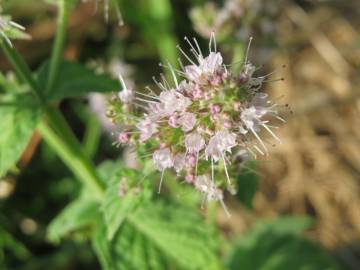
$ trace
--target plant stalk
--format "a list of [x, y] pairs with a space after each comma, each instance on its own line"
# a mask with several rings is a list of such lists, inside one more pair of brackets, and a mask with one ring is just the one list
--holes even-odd
[[49, 70], [49, 75], [45, 91], [46, 94], [52, 89], [55, 82], [58, 71], [59, 66], [61, 59], [64, 45], [66, 36], [66, 33], [69, 15], [69, 5], [67, 0], [59, 0], [59, 12], [58, 16], [57, 29], [54, 46], [53, 46]]

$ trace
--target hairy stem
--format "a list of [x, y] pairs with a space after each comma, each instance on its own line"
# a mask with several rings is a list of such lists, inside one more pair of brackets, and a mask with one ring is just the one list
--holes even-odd
[[66, 35], [67, 25], [69, 14], [69, 5], [67, 0], [59, 0], [59, 11], [58, 18], [57, 29], [54, 46], [53, 46], [49, 70], [49, 75], [45, 91], [47, 94], [49, 90], [51, 90], [54, 84], [62, 55]]

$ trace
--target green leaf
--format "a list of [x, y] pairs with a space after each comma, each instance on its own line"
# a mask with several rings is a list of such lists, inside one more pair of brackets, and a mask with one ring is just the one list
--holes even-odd
[[[120, 88], [119, 82], [104, 74], [98, 74], [94, 71], [74, 62], [62, 61], [59, 66], [59, 72], [54, 83], [54, 86], [50, 93], [47, 93], [47, 99], [50, 101], [54, 101], [71, 97], [79, 97], [87, 94], [91, 92], [105, 92], [118, 91]], [[45, 89], [49, 71], [49, 64], [47, 61], [40, 69], [38, 73], [38, 78], [39, 84], [42, 89]]]
[[104, 200], [102, 207], [105, 221], [107, 225], [107, 238], [111, 240], [120, 226], [127, 216], [143, 203], [149, 200], [152, 194], [147, 181], [140, 173], [132, 169], [122, 168], [119, 163], [117, 172], [114, 173], [107, 183], [107, 187]]
[[20, 106], [26, 104], [31, 105], [31, 101], [26, 95], [18, 95], [14, 96], [8, 96], [5, 98], [1, 99], [1, 102], [7, 102], [17, 104], [19, 104], [19, 106], [0, 106], [0, 113], [1, 117], [0, 126], [1, 133], [0, 134], [0, 177], [4, 175], [7, 171], [13, 167], [16, 163], [25, 149], [38, 122], [41, 114], [39, 108], [35, 106]]
[[228, 266], [230, 270], [245, 269], [270, 270], [286, 270], [290, 269], [297, 270], [310, 270], [327, 269], [335, 270], [342, 269], [333, 258], [328, 255], [322, 248], [301, 236], [301, 232], [310, 226], [311, 222], [309, 219], [298, 217], [279, 218], [273, 221], [258, 222], [249, 232], [239, 238], [234, 247], [227, 261]]
[[256, 164], [253, 160], [252, 162], [247, 162], [237, 178], [238, 188], [237, 194], [236, 195], [240, 202], [247, 207], [247, 208], [252, 209], [253, 205], [252, 206], [253, 199], [256, 193], [258, 184], [258, 178], [256, 174]]
[[200, 216], [192, 209], [171, 203], [150, 202], [129, 215], [121, 225], [114, 238], [108, 242], [106, 240], [106, 231], [105, 226], [101, 224], [97, 227], [97, 231], [93, 239], [93, 246], [104, 269], [114, 270], [119, 269], [126, 269], [130, 270], [134, 269], [155, 269], [159, 270], [164, 269], [221, 269], [217, 253], [218, 247], [218, 243], [212, 227], [204, 223]]
[[74, 232], [78, 230], [83, 229], [92, 224], [95, 224], [100, 216], [99, 206], [99, 202], [93, 199], [86, 197], [82, 196], [76, 200], [72, 202], [64, 208], [60, 214], [54, 218], [48, 227], [47, 234], [48, 239], [53, 242], [59, 242], [61, 238], [62, 238], [68, 234]]

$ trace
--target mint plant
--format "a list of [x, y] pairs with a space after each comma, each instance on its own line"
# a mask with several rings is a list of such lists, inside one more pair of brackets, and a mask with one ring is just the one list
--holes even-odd
[[[230, 219], [231, 211], [225, 204], [226, 190], [233, 194], [239, 189], [240, 201], [250, 208], [258, 179], [253, 175], [240, 182], [239, 172], [247, 166], [255, 168], [254, 162], [247, 163], [258, 155], [267, 155], [268, 149], [264, 132], [273, 140], [280, 143], [271, 120], [285, 122], [277, 113], [278, 105], [269, 101], [267, 94], [261, 92], [262, 85], [270, 80], [269, 75], [257, 76], [258, 69], [248, 58], [251, 39], [243, 63], [225, 64], [215, 39], [215, 33], [211, 34], [207, 54], [196, 39], [185, 38], [191, 55], [178, 46], [179, 54], [189, 63], [176, 62], [175, 39], [165, 23], [171, 16], [171, 1], [161, 0], [161, 7], [150, 1], [150, 18], [159, 29], [157, 44], [161, 60], [170, 58], [161, 65], [166, 72], [153, 81], [158, 89], [148, 87], [143, 91], [126, 83], [120, 73], [118, 80], [84, 65], [63, 59], [69, 16], [74, 6], [87, 1], [63, 0], [51, 1], [58, 9], [57, 28], [50, 59], [42, 63], [38, 69], [32, 70], [11, 41], [16, 38], [27, 38], [23, 27], [4, 16], [0, 16], [0, 46], [16, 76], [0, 74], [0, 130], [0, 178], [16, 171], [16, 165], [34, 133], [38, 134], [72, 173], [72, 180], [81, 182], [78, 196], [62, 209], [47, 226], [47, 240], [57, 246], [68, 240], [89, 243], [97, 257], [102, 269], [238, 269], [288, 269], [292, 257], [287, 253], [281, 262], [272, 264], [271, 252], [277, 241], [270, 237], [269, 249], [261, 250], [261, 242], [267, 231], [276, 230], [282, 239], [297, 239], [309, 223], [307, 219], [286, 219], [260, 225], [232, 246], [216, 223], [220, 204]], [[91, 92], [110, 93], [107, 116], [119, 130], [116, 134], [115, 145], [129, 147], [138, 154], [139, 169], [130, 169], [120, 160], [106, 160], [98, 164], [93, 161], [93, 153], [79, 141], [58, 105], [62, 100], [85, 96]], [[31, 252], [6, 230], [7, 218], [0, 213], [0, 267], [6, 270], [6, 255], [9, 250], [17, 258], [24, 261], [32, 256]], [[300, 265], [307, 269], [341, 269], [319, 248], [301, 240], [294, 252], [309, 247], [320, 254], [320, 261], [316, 255]], [[121, 25], [120, 0], [104, 0], [105, 20], [114, 9]], [[266, 256], [253, 267], [250, 258], [256, 258], [259, 249]], [[279, 253], [288, 248], [285, 242]], [[122, 13], [126, 18], [126, 7]]]

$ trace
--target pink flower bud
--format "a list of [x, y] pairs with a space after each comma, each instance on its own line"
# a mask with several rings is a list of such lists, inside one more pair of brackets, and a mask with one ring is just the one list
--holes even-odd
[[177, 122], [177, 117], [174, 115], [173, 115], [169, 117], [168, 123], [171, 127], [176, 128], [179, 126]]
[[189, 183], [189, 184], [194, 182], [194, 178], [195, 178], [193, 174], [187, 174], [185, 178], [186, 182]]
[[193, 91], [192, 94], [194, 99], [202, 99], [204, 97], [204, 93], [203, 92], [200, 88], [196, 87]]
[[193, 155], [188, 155], [186, 158], [186, 165], [189, 167], [193, 167], [191, 168], [195, 167], [196, 163], [196, 157]]
[[218, 114], [221, 110], [221, 109], [220, 105], [216, 104], [212, 105], [210, 105], [210, 110], [211, 114]]
[[118, 142], [122, 144], [124, 144], [128, 142], [130, 138], [129, 134], [125, 133], [126, 132], [121, 132], [118, 136]]

